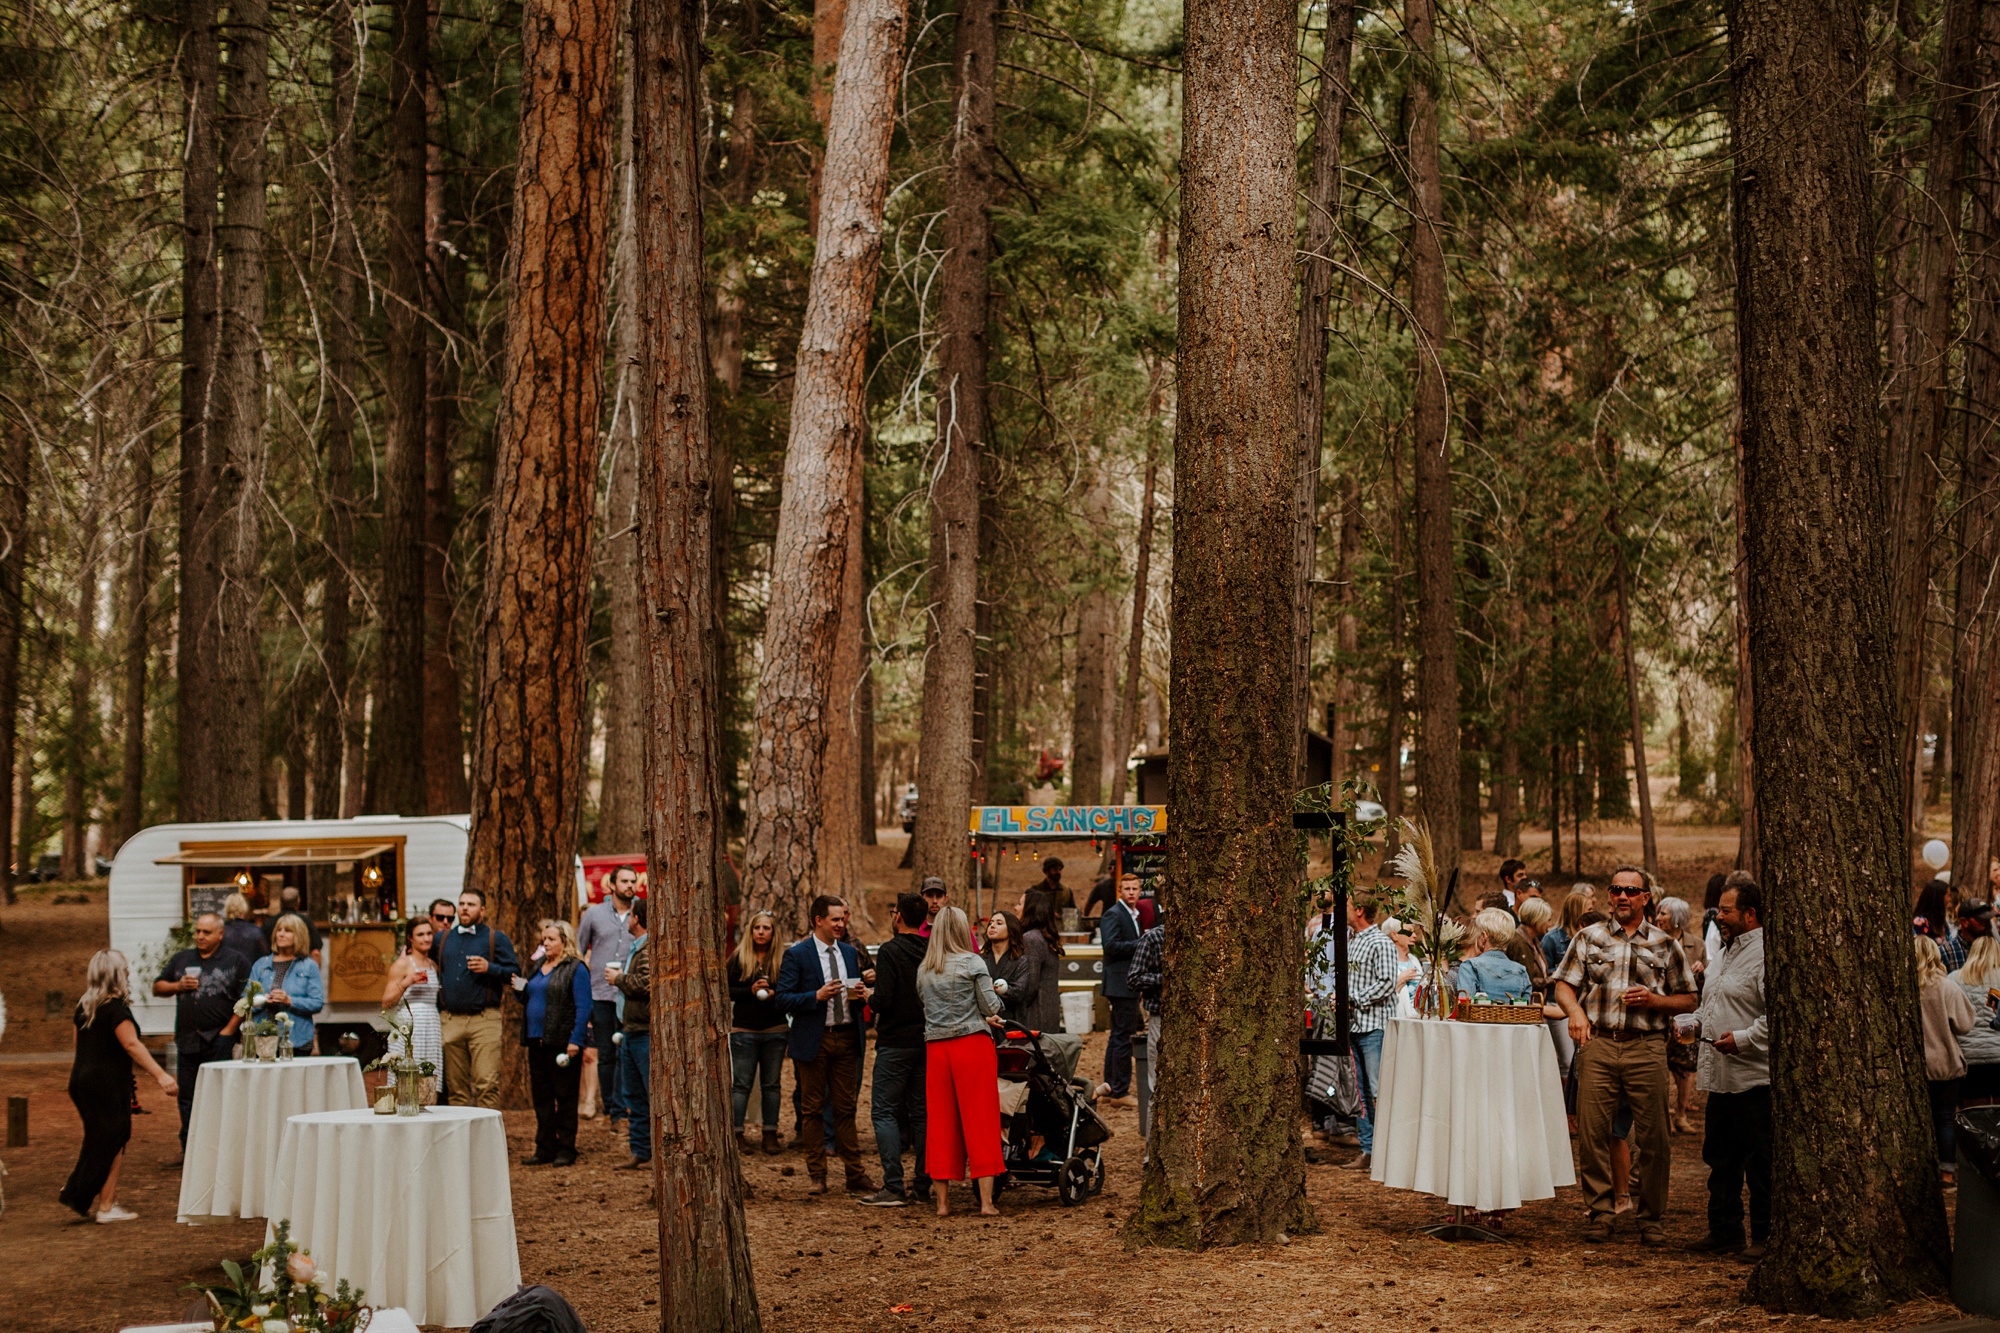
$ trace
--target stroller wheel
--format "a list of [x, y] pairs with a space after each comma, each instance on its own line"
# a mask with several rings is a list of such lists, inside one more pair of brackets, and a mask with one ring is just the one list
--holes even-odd
[[1092, 1174], [1090, 1165], [1080, 1153], [1064, 1163], [1058, 1174], [1056, 1183], [1060, 1202], [1066, 1206], [1076, 1206], [1085, 1202], [1092, 1193]]

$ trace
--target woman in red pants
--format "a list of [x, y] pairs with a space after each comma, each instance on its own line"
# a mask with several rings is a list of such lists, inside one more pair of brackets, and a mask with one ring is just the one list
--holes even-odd
[[938, 1216], [948, 1216], [948, 1181], [976, 1179], [982, 1215], [998, 1215], [993, 1199], [994, 1178], [1004, 1171], [997, 1083], [997, 1055], [988, 1027], [1003, 1028], [1002, 1006], [983, 958], [972, 950], [968, 921], [962, 909], [946, 906], [934, 918], [928, 949], [917, 975], [917, 988], [925, 1011], [927, 1123], [926, 1160]]

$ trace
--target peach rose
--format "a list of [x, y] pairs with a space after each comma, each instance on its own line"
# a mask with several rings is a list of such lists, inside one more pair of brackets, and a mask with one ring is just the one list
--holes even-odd
[[310, 1284], [316, 1276], [316, 1268], [309, 1255], [302, 1251], [291, 1254], [286, 1261], [286, 1270], [289, 1277], [295, 1284], [302, 1285]]

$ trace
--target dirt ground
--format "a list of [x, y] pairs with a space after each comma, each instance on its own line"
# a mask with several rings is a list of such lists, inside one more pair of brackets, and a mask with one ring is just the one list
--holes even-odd
[[[1052, 1192], [1028, 1187], [1002, 1195], [1000, 1219], [977, 1218], [962, 1194], [944, 1221], [922, 1208], [869, 1209], [838, 1195], [812, 1199], [798, 1153], [747, 1158], [748, 1218], [759, 1299], [769, 1333], [834, 1333], [902, 1327], [978, 1328], [990, 1320], [1015, 1330], [1297, 1330], [1389, 1327], [1407, 1333], [1513, 1330], [1559, 1333], [1651, 1333], [1660, 1328], [1758, 1329], [1792, 1323], [1737, 1304], [1747, 1269], [1681, 1251], [1704, 1232], [1699, 1134], [1675, 1140], [1669, 1250], [1643, 1252], [1629, 1236], [1602, 1250], [1579, 1244], [1583, 1208], [1574, 1187], [1524, 1208], [1508, 1222], [1506, 1245], [1448, 1245], [1414, 1233], [1444, 1213], [1437, 1200], [1386, 1189], [1335, 1167], [1308, 1167], [1307, 1187], [1322, 1230], [1276, 1245], [1198, 1254], [1127, 1249], [1119, 1230], [1137, 1201], [1139, 1146], [1135, 1111], [1111, 1107], [1105, 1194], [1081, 1208], [1062, 1208]], [[90, 1333], [183, 1317], [189, 1281], [217, 1279], [221, 1259], [245, 1257], [262, 1240], [260, 1222], [185, 1229], [173, 1221], [179, 1176], [164, 1165], [175, 1151], [175, 1107], [146, 1085], [120, 1198], [142, 1216], [109, 1235], [77, 1222], [54, 1200], [82, 1136], [65, 1091], [68, 1064], [21, 1054], [68, 1047], [67, 1013], [89, 952], [105, 939], [102, 887], [85, 902], [53, 903], [67, 887], [26, 893], [20, 906], [0, 913], [0, 971], [11, 1013], [0, 1051], [0, 1095], [29, 1098], [31, 1146], [0, 1153], [7, 1203], [0, 1228], [0, 1325], [8, 1333]], [[523, 1278], [562, 1290], [594, 1333], [637, 1333], [657, 1327], [656, 1225], [643, 1176], [609, 1170], [625, 1153], [602, 1120], [582, 1126], [582, 1162], [570, 1169], [511, 1167]], [[1662, 855], [1668, 889], [1695, 897], [1707, 874], [1734, 859], [1735, 830], [1663, 828]], [[886, 834], [865, 862], [875, 921], [900, 883], [901, 835]], [[1586, 829], [1586, 868], [1601, 877], [1618, 860], [1637, 858], [1637, 830]], [[1907, 1329], [1958, 1317], [1949, 1304], [1916, 1302], [1854, 1329]], [[507, 1113], [514, 1158], [530, 1150], [532, 1114]], [[863, 1087], [863, 1161], [879, 1175]], [[1027, 859], [1002, 871], [1007, 892], [1031, 879]], [[1467, 871], [1483, 884], [1498, 858], [1474, 852]], [[1103, 1036], [1090, 1037], [1082, 1069], [1101, 1069]], [[53, 1018], [48, 991], [63, 993]]]

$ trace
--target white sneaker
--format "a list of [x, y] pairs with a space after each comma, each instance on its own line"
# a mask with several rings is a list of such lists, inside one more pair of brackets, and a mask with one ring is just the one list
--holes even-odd
[[115, 1204], [109, 1208], [97, 1212], [95, 1219], [99, 1224], [106, 1224], [137, 1220], [138, 1214]]

